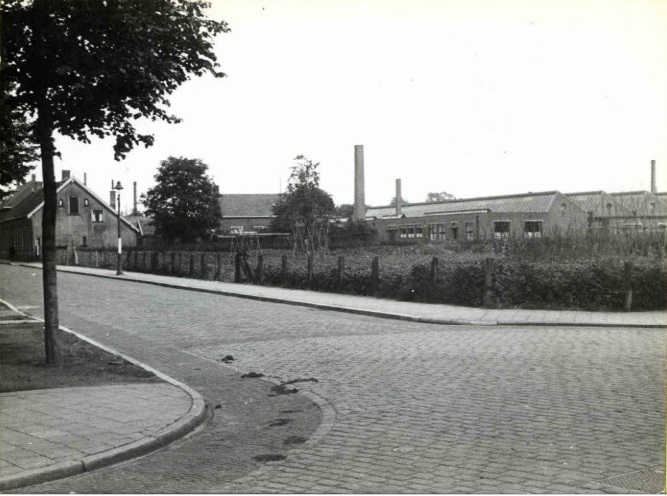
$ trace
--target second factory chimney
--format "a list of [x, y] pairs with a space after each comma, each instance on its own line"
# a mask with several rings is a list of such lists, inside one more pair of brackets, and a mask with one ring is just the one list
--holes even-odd
[[656, 178], [656, 167], [655, 160], [651, 160], [651, 193], [653, 194], [657, 193]]
[[396, 203], [395, 206], [395, 213], [398, 218], [402, 215], [402, 207], [401, 184], [401, 179], [396, 179], [396, 186], [395, 199]]
[[135, 180], [133, 183], [133, 209], [132, 213], [133, 215], [137, 215], [138, 214], [137, 205], [137, 183]]
[[364, 169], [364, 160], [363, 145], [355, 145], [355, 151], [354, 155], [355, 159], [354, 208], [354, 212], [353, 219], [357, 221], [365, 220], [366, 209], [365, 202]]

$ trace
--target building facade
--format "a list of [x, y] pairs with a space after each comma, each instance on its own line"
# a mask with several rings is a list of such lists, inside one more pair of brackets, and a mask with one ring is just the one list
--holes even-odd
[[[67, 171], [63, 171], [63, 176], [57, 187], [56, 247], [68, 247], [81, 248], [113, 248], [117, 246], [118, 234], [118, 214], [86, 186]], [[33, 260], [41, 255], [42, 247], [43, 183], [35, 181], [34, 174], [32, 180], [22, 185], [8, 198], [0, 204], [0, 257], [6, 258], [14, 257]], [[121, 217], [120, 223], [123, 247], [136, 247], [138, 229]]]
[[276, 194], [224, 194], [219, 196], [219, 200], [222, 214], [219, 230], [221, 234], [229, 234], [260, 233], [269, 230], [270, 224], [274, 217], [272, 209], [279, 200], [280, 195]]

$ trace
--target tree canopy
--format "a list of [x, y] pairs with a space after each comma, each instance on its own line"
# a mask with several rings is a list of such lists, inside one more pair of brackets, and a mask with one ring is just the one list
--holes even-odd
[[219, 224], [222, 216], [218, 196], [218, 188], [207, 174], [208, 166], [198, 159], [192, 159], [170, 157], [162, 162], [155, 178], [157, 185], [146, 193], [143, 203], [146, 208], [146, 214], [153, 217], [153, 222], [156, 226], [156, 233], [164, 235], [171, 241], [177, 238], [186, 241], [193, 241], [198, 237], [203, 238], [208, 236]]
[[[390, 201], [389, 206], [396, 206], [396, 196], [393, 196]], [[400, 204], [401, 206], [406, 205], [410, 202], [409, 201], [403, 198], [400, 199]]]
[[292, 166], [286, 193], [282, 194], [278, 202], [273, 208], [274, 219], [271, 226], [273, 230], [293, 233], [296, 243], [308, 249], [325, 242], [325, 235], [328, 228], [329, 219], [337, 213], [333, 200], [330, 195], [319, 187], [320, 178], [317, 169], [320, 163], [315, 163], [303, 155], [298, 155], [295, 159], [296, 165]]
[[55, 242], [57, 201], [54, 167], [54, 132], [89, 144], [91, 136], [115, 138], [114, 158], [119, 161], [137, 144], [152, 145], [153, 135], [138, 133], [132, 122], [140, 117], [174, 123], [180, 120], [168, 112], [169, 95], [192, 76], [208, 74], [219, 77], [213, 43], [214, 36], [229, 29], [226, 23], [210, 20], [203, 15], [208, 3], [198, 0], [2, 0], [0, 4], [2, 25], [1, 61], [2, 99], [13, 109], [33, 119], [30, 129], [40, 150], [44, 197], [42, 225], [46, 363], [58, 366], [61, 361], [55, 336], [58, 325], [56, 254]]
[[442, 192], [432, 192], [428, 193], [426, 198], [426, 202], [437, 202], [456, 199], [457, 198], [453, 195], [444, 191]]

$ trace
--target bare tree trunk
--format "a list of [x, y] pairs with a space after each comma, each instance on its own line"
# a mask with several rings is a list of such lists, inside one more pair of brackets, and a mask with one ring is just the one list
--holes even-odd
[[52, 137], [50, 121], [47, 110], [39, 113], [37, 125], [42, 164], [44, 200], [42, 223], [43, 255], [43, 288], [45, 325], [44, 329], [45, 347], [45, 358], [47, 365], [61, 367], [62, 363], [62, 353], [57, 338], [57, 331], [59, 327], [57, 285], [56, 250], [55, 238], [56, 234], [57, 192], [54, 170], [54, 147]]

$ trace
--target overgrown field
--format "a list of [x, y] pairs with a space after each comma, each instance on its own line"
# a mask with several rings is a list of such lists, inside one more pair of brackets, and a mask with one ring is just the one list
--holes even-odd
[[[401, 300], [503, 308], [610, 310], [661, 310], [667, 307], [666, 283], [667, 279], [664, 232], [632, 235], [561, 237], [528, 240], [515, 239], [401, 246], [376, 245], [363, 248], [336, 250], [321, 250], [311, 254], [312, 272], [308, 270], [308, 255], [290, 250], [263, 250], [255, 245], [247, 250], [247, 262], [257, 276], [260, 256], [263, 260], [263, 284], [320, 291], [365, 295]], [[128, 256], [127, 269], [234, 282], [234, 252], [171, 252], [142, 252]], [[97, 257], [112, 267], [115, 257]], [[377, 256], [377, 272], [372, 271], [372, 262]]]

